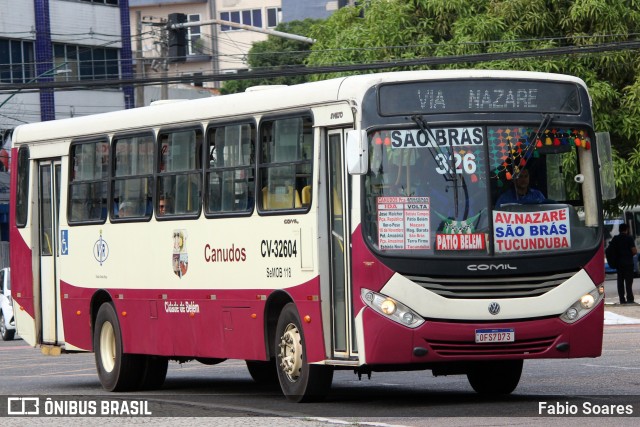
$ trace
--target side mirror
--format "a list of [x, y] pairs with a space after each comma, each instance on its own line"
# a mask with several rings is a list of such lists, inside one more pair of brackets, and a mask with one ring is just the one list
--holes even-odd
[[616, 197], [616, 193], [614, 169], [612, 154], [611, 142], [609, 132], [598, 132], [596, 135], [596, 139], [598, 158], [600, 169], [600, 181], [603, 200], [611, 200]]
[[346, 151], [346, 157], [348, 173], [352, 175], [362, 175], [367, 173], [368, 169], [368, 143], [366, 131], [360, 130], [352, 130], [347, 132]]

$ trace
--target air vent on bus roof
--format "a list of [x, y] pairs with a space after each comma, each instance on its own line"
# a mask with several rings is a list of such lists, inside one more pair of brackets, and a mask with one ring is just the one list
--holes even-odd
[[287, 87], [287, 85], [257, 85], [259, 86], [254, 86], [246, 88], [244, 92], [251, 92], [265, 90], [281, 88]]
[[180, 102], [187, 101], [187, 99], [169, 99], [165, 100], [160, 100], [152, 101], [150, 104], [150, 106], [162, 105], [167, 104]]

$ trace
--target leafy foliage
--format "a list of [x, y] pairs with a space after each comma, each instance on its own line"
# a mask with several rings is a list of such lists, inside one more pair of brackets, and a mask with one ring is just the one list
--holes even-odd
[[[331, 65], [342, 63], [367, 63], [412, 58], [504, 52], [588, 45], [635, 40], [640, 29], [640, 0], [369, 0], [356, 7], [341, 8], [325, 21], [311, 27], [310, 36], [317, 39], [305, 63], [310, 66]], [[615, 168], [617, 198], [611, 206], [640, 204], [640, 143], [640, 57], [636, 52], [622, 50], [588, 54], [584, 53], [474, 63], [461, 63], [428, 68], [472, 68], [513, 69], [571, 74], [582, 78], [590, 88], [596, 131], [608, 131], [611, 135]], [[314, 75], [310, 79], [322, 79], [350, 73]]]
[[[276, 30], [307, 36], [318, 40], [314, 45], [271, 36], [267, 41], [254, 44], [247, 58], [251, 70], [282, 70], [282, 75], [276, 78], [231, 81], [224, 84], [223, 93], [242, 91], [249, 86], [265, 84], [291, 84], [355, 73], [353, 72], [305, 76], [296, 76], [291, 71], [300, 65], [319, 66], [372, 63], [405, 59], [485, 53], [516, 52], [524, 50], [587, 46], [605, 42], [621, 42], [636, 39], [640, 30], [640, 0], [367, 0], [354, 7], [342, 7], [326, 20], [306, 20], [280, 24]], [[570, 74], [581, 78], [588, 84], [593, 102], [595, 131], [610, 131], [613, 146], [617, 198], [606, 208], [613, 211], [619, 206], [640, 204], [640, 184], [637, 172], [640, 166], [640, 57], [636, 52], [621, 50], [588, 54], [584, 53], [501, 60], [478, 63], [461, 63], [422, 68], [469, 68], [512, 69]]]
[[[310, 45], [305, 42], [270, 35], [266, 41], [254, 43], [248, 54], [247, 61], [251, 70], [283, 71], [279, 77], [263, 79], [234, 80], [225, 82], [222, 90], [223, 94], [242, 92], [248, 87], [268, 84], [272, 85], [283, 84], [290, 85], [305, 82], [308, 77], [286, 72], [296, 66], [303, 66], [310, 51]], [[312, 26], [321, 20], [306, 19], [302, 21], [293, 21], [279, 24], [275, 29], [276, 31], [303, 36], [307, 36]]]

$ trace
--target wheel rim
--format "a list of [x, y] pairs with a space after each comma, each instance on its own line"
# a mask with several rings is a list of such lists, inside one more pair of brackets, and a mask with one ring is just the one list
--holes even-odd
[[103, 369], [107, 372], [112, 372], [115, 366], [116, 348], [115, 335], [112, 323], [106, 322], [102, 326], [100, 336], [100, 358]]
[[279, 348], [280, 346], [280, 367], [282, 371], [290, 381], [294, 382], [298, 380], [301, 373], [303, 352], [300, 333], [295, 324], [289, 324], [286, 328], [280, 340]]
[[2, 315], [0, 315], [0, 335], [1, 333], [3, 337], [6, 333], [6, 328], [4, 320], [4, 316]]

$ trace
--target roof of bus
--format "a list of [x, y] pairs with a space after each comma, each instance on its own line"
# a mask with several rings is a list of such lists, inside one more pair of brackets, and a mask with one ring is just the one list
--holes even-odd
[[382, 83], [396, 81], [478, 78], [531, 79], [573, 82], [586, 88], [585, 82], [576, 77], [558, 74], [518, 71], [478, 70], [426, 70], [365, 74], [345, 77], [284, 87], [280, 85], [270, 89], [177, 102], [168, 102], [150, 106], [73, 118], [21, 125], [15, 129], [13, 136], [14, 147], [29, 142], [48, 141], [130, 131], [149, 127], [166, 126], [179, 123], [194, 123], [215, 118], [240, 118], [246, 116], [303, 108], [330, 102], [355, 100], [359, 104], [364, 94], [369, 87]]

